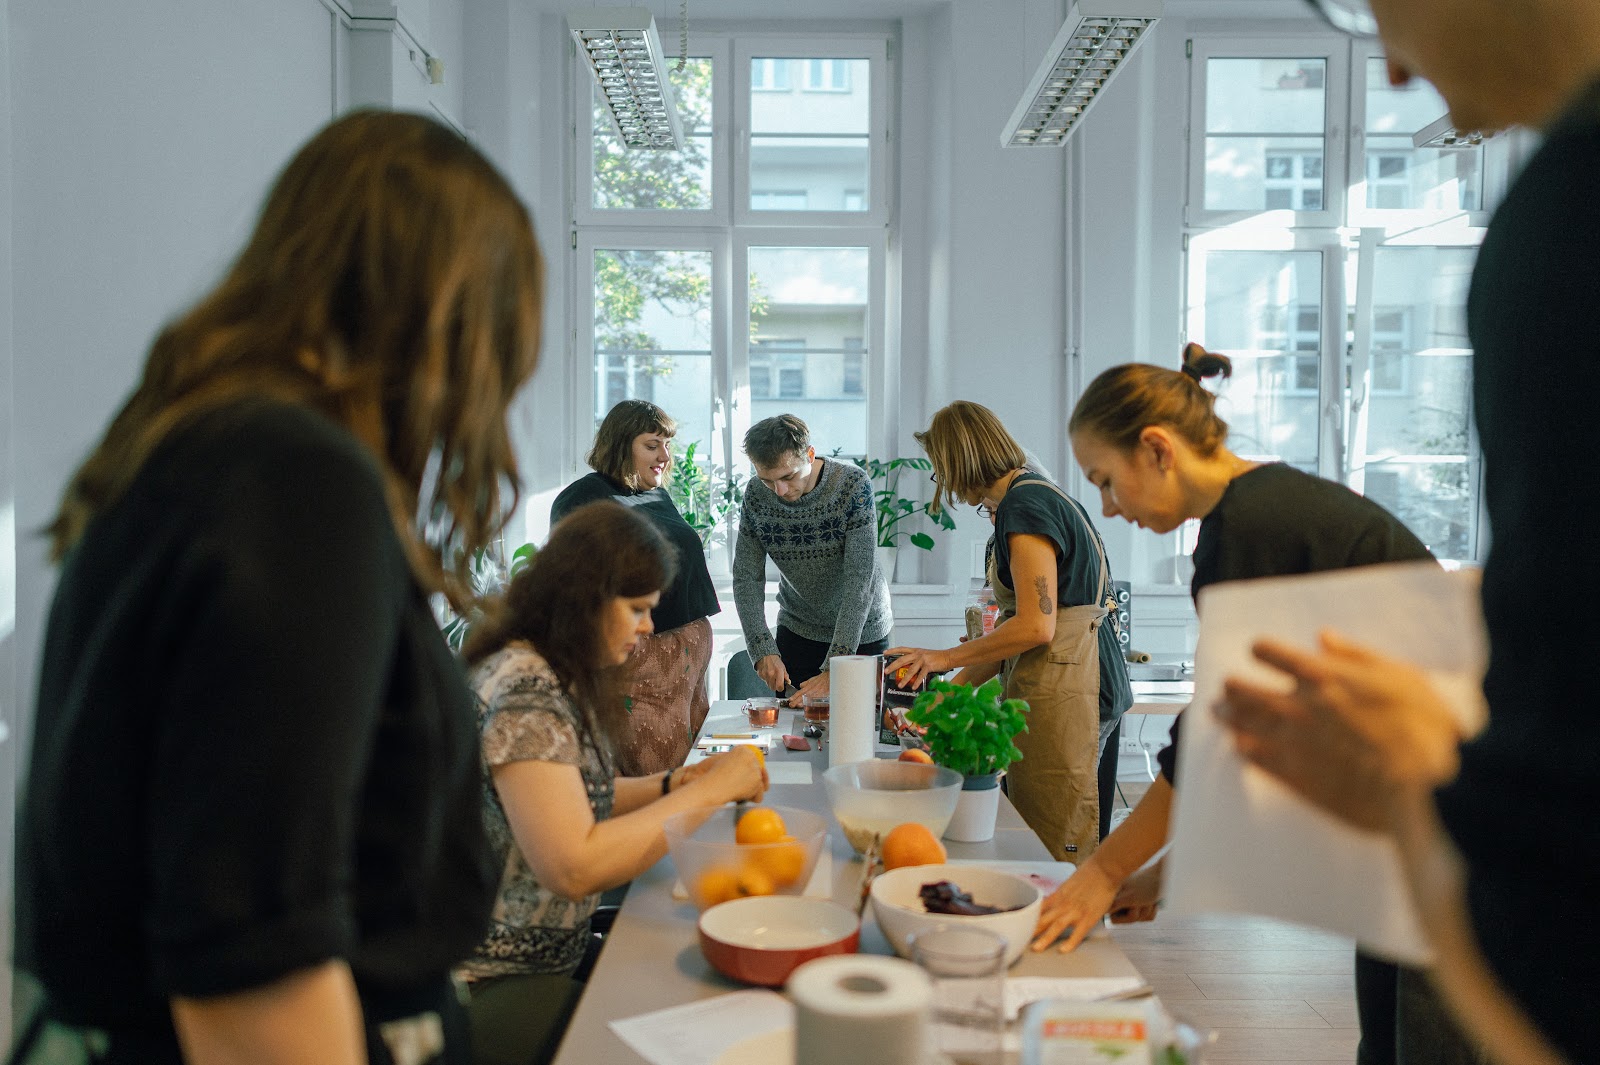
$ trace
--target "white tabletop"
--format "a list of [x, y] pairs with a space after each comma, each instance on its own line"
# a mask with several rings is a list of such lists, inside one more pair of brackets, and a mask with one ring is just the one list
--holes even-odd
[[[697, 944], [697, 915], [692, 903], [671, 897], [677, 874], [669, 856], [634, 880], [555, 1059], [556, 1065], [587, 1065], [644, 1061], [608, 1028], [611, 1021], [715, 996], [742, 987], [718, 975], [704, 959]], [[1100, 931], [1071, 955], [1027, 953], [1012, 971], [1012, 975], [1045, 976], [1124, 977], [1138, 973], [1107, 932]], [[981, 844], [946, 843], [951, 857], [1048, 862], [1048, 852], [1002, 796], [995, 837]], [[774, 785], [768, 792], [768, 802], [829, 813], [819, 773], [827, 767], [825, 751], [790, 752], [778, 741], [768, 755], [771, 763], [810, 764], [813, 783]], [[834, 821], [827, 840], [833, 868], [835, 901], [848, 904], [859, 883], [861, 865]], [[736, 700], [714, 702], [701, 734], [751, 731]], [[859, 949], [864, 953], [893, 953], [867, 908], [864, 915]], [[800, 712], [783, 710], [775, 735], [800, 733]], [[895, 748], [882, 747], [888, 757]]]

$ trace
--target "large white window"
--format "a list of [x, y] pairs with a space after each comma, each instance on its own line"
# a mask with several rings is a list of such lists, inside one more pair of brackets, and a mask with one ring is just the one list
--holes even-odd
[[[580, 109], [573, 221], [579, 274], [578, 343], [592, 355], [593, 372], [580, 387], [580, 402], [593, 416], [578, 427], [578, 454], [588, 446], [594, 425], [621, 398], [649, 398], [680, 421], [679, 454], [694, 442], [696, 463], [715, 489], [748, 468], [739, 443], [749, 424], [777, 413], [795, 413], [809, 424], [820, 453], [864, 454], [885, 431], [882, 380], [888, 167], [887, 46], [883, 36], [806, 39], [714, 35], [693, 41], [684, 71], [669, 68], [686, 136], [682, 153], [626, 152], [609, 132], [586, 71], [573, 71]], [[713, 550], [713, 565], [726, 565], [726, 554]], [[727, 542], [723, 523], [712, 547]]]
[[1328, 36], [1293, 40], [1200, 40], [1192, 42], [1190, 193], [1186, 216], [1186, 336], [1234, 358], [1234, 377], [1220, 389], [1219, 412], [1230, 422], [1232, 446], [1244, 456], [1284, 461], [1360, 490], [1398, 515], [1440, 558], [1473, 559], [1480, 554], [1478, 457], [1470, 408], [1470, 357], [1464, 325], [1466, 290], [1487, 204], [1504, 181], [1504, 161], [1488, 162], [1486, 149], [1447, 151], [1413, 148], [1412, 133], [1446, 113], [1442, 99], [1422, 82], [1393, 88], [1373, 46]]

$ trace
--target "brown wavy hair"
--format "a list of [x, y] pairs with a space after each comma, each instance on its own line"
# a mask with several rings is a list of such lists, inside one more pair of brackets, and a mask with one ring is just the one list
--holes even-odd
[[653, 403], [643, 399], [626, 399], [615, 405], [602, 422], [587, 458], [588, 466], [634, 491], [641, 487], [634, 463], [632, 447], [636, 437], [649, 433], [658, 434], [669, 439], [676, 436], [677, 422], [661, 408]]
[[615, 599], [647, 595], [670, 586], [677, 569], [677, 551], [651, 521], [633, 509], [605, 499], [579, 507], [555, 525], [546, 544], [512, 581], [502, 599], [491, 606], [485, 619], [474, 626], [462, 653], [468, 665], [474, 665], [514, 640], [529, 642], [551, 666], [560, 681], [611, 737], [627, 712], [624, 695], [627, 666], [600, 666], [603, 610]]
[[1146, 426], [1163, 426], [1175, 432], [1202, 456], [1212, 455], [1227, 440], [1228, 424], [1215, 414], [1215, 395], [1201, 385], [1202, 379], [1231, 376], [1231, 359], [1205, 350], [1199, 343], [1190, 342], [1184, 347], [1181, 369], [1174, 370], [1143, 363], [1124, 364], [1104, 371], [1091, 382], [1078, 401], [1068, 422], [1069, 435], [1082, 431], [1094, 434], [1122, 452], [1133, 449]]
[[[469, 556], [492, 541], [515, 506], [519, 477], [505, 421], [511, 398], [537, 367], [544, 267], [529, 215], [495, 167], [453, 130], [421, 115], [362, 110], [339, 118], [304, 145], [274, 183], [246, 247], [214, 290], [156, 336], [137, 387], [70, 481], [48, 531], [57, 561], [80, 537], [90, 521], [121, 496], [155, 448], [208, 411], [257, 396], [318, 409], [349, 428], [379, 457], [392, 517], [419, 583], [464, 609], [471, 600]], [[419, 516], [435, 530], [426, 544], [416, 527]]]
[[1013, 470], [1027, 466], [1026, 452], [989, 408], [971, 401], [956, 401], [935, 412], [927, 430], [912, 434], [932, 462], [936, 486], [930, 510], [937, 515], [950, 501], [965, 502]]

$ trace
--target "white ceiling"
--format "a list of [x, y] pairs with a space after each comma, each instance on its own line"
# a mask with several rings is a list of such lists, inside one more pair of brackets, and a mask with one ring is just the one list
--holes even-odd
[[[763, 19], [800, 20], [838, 19], [861, 20], [898, 19], [928, 14], [953, 3], [976, 4], [991, 10], [995, 18], [1015, 18], [1018, 8], [1024, 7], [1034, 15], [1051, 10], [1064, 17], [1068, 0], [687, 0], [691, 24], [698, 20], [714, 21]], [[1297, 17], [1310, 14], [1305, 0], [1166, 0], [1165, 6], [1169, 15], [1184, 17]], [[568, 0], [565, 4], [539, 0], [541, 7], [646, 6], [661, 24], [676, 25], [681, 0]]]

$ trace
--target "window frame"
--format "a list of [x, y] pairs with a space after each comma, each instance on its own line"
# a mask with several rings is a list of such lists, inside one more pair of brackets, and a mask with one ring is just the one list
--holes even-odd
[[[1260, 226], [1278, 227], [1285, 223], [1262, 217], [1270, 215], [1292, 215], [1292, 227], [1329, 227], [1337, 225], [1338, 208], [1334, 203], [1339, 190], [1334, 187], [1333, 176], [1347, 173], [1342, 123], [1336, 119], [1349, 94], [1349, 75], [1338, 60], [1348, 49], [1342, 39], [1314, 36], [1248, 38], [1250, 37], [1193, 37], [1190, 62], [1189, 166], [1185, 223], [1189, 227]], [[1276, 59], [1281, 58], [1321, 59], [1325, 62], [1323, 148], [1323, 206], [1321, 210], [1210, 209], [1205, 207], [1207, 68], [1210, 59]], [[1260, 136], [1285, 134], [1261, 130]]]
[[[884, 226], [889, 223], [888, 184], [890, 139], [888, 87], [890, 77], [887, 34], [840, 36], [751, 36], [735, 38], [732, 64], [733, 80], [732, 225], [739, 227], [853, 227]], [[750, 64], [756, 58], [868, 60], [869, 64], [868, 177], [866, 189], [868, 208], [863, 211], [814, 211], [753, 210], [750, 205], [750, 165], [752, 133]], [[849, 92], [848, 88], [829, 93]]]

